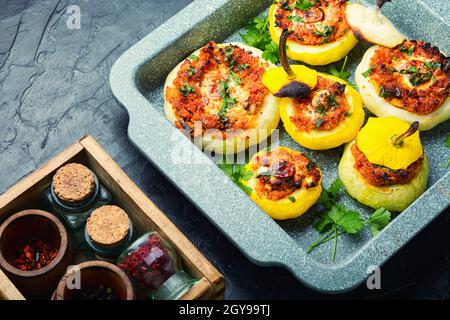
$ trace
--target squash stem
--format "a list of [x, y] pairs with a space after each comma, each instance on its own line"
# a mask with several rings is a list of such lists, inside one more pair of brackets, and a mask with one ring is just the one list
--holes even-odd
[[279, 45], [280, 61], [282, 65], [290, 80], [294, 80], [296, 78], [295, 74], [289, 64], [288, 58], [287, 55], [287, 39], [289, 35], [289, 31], [288, 30], [284, 30], [281, 35]]
[[401, 146], [404, 140], [415, 133], [419, 128], [419, 123], [420, 122], [416, 121], [412, 123], [406, 132], [397, 137], [393, 138], [392, 142], [393, 142], [394, 145], [398, 147]]

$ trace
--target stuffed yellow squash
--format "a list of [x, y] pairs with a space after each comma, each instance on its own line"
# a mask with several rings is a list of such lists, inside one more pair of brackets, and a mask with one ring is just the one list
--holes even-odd
[[380, 117], [394, 116], [410, 123], [418, 121], [420, 125], [420, 130], [428, 130], [450, 118], [450, 58], [441, 53], [438, 48], [421, 41], [407, 40], [392, 49], [382, 46], [375, 46], [367, 50], [354, 76], [365, 104], [370, 111]]
[[303, 1], [291, 0], [280, 0], [274, 2], [269, 11], [269, 30], [273, 41], [278, 44], [282, 33], [285, 29], [289, 32], [288, 47], [288, 54], [289, 58], [307, 63], [311, 65], [325, 65], [339, 60], [346, 56], [348, 53], [358, 42], [350, 26], [347, 22], [346, 14], [347, 0], [307, 0]]
[[188, 134], [205, 150], [223, 154], [232, 154], [243, 150], [267, 138], [278, 125], [279, 121], [279, 99], [273, 96], [261, 81], [265, 71], [274, 65], [262, 59], [260, 50], [238, 43], [220, 44], [211, 42], [195, 52], [177, 66], [168, 76], [164, 87], [165, 109], [166, 116], [174, 125]]
[[251, 188], [250, 197], [255, 202], [270, 216], [274, 219], [281, 220], [295, 218], [306, 212], [310, 207], [316, 203], [322, 191], [322, 173], [318, 166], [301, 153], [285, 147], [278, 147], [271, 150], [259, 152], [253, 156], [250, 162], [246, 165], [246, 169], [254, 175], [247, 181], [241, 181], [247, 186]]
[[339, 175], [348, 193], [362, 204], [376, 209], [382, 207], [391, 211], [403, 211], [426, 190], [428, 175], [428, 162], [422, 147], [418, 131], [418, 123], [416, 122], [411, 125], [394, 117], [387, 118], [369, 118], [368, 122], [358, 134], [356, 139], [347, 145], [339, 165]]

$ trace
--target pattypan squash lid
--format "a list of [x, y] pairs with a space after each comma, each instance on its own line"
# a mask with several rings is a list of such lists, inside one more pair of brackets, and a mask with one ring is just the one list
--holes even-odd
[[279, 45], [280, 61], [282, 66], [269, 69], [264, 74], [262, 80], [263, 84], [277, 97], [282, 98], [299, 98], [307, 96], [311, 93], [311, 91], [317, 84], [317, 79], [318, 75], [317, 71], [302, 65], [290, 65], [287, 56], [287, 46], [286, 44], [289, 33], [286, 29], [281, 35]]
[[360, 130], [357, 136], [357, 146], [360, 151], [364, 153], [370, 163], [386, 167], [394, 170], [405, 169], [411, 164], [423, 156], [423, 150], [418, 130], [418, 122], [410, 124], [395, 117], [379, 118], [370, 117], [366, 125]]
[[263, 84], [274, 94], [280, 91], [280, 89], [292, 82], [294, 80], [302, 82], [312, 89], [317, 85], [317, 78], [318, 74], [316, 70], [314, 70], [302, 65], [290, 65], [291, 68], [295, 75], [295, 78], [292, 79], [285, 71], [283, 67], [278, 67], [272, 68], [266, 71], [263, 76], [262, 79]]

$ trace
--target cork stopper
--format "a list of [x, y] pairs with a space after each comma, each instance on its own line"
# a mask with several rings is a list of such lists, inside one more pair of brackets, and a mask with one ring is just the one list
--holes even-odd
[[108, 247], [112, 247], [122, 243], [127, 236], [129, 231], [129, 219], [125, 211], [117, 206], [109, 205], [105, 205], [93, 211], [87, 222], [86, 227], [87, 232], [91, 240], [101, 246]]
[[61, 200], [71, 203], [76, 203], [81, 202], [89, 198], [95, 190], [95, 182], [93, 172], [83, 165], [76, 163], [71, 163], [59, 168], [53, 178], [53, 188], [56, 195]]

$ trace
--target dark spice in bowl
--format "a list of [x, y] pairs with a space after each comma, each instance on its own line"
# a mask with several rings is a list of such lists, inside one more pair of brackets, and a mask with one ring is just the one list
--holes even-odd
[[100, 285], [92, 287], [80, 290], [74, 298], [74, 300], [120, 300], [120, 299], [117, 293], [112, 288], [104, 286], [105, 285]]

